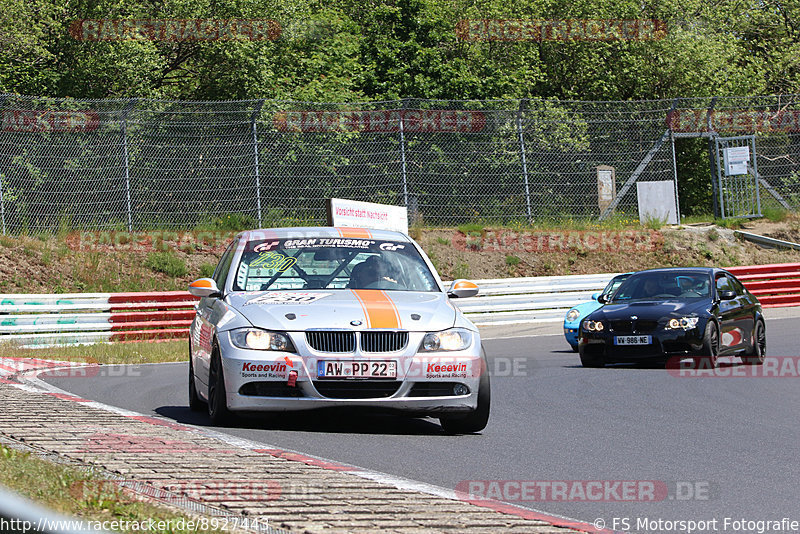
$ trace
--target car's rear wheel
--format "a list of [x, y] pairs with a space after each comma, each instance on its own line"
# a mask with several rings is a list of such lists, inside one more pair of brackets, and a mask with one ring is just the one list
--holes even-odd
[[208, 398], [208, 411], [212, 424], [219, 426], [227, 423], [231, 420], [232, 415], [227, 406], [227, 398], [222, 363], [218, 347], [214, 347], [210, 360], [209, 375]]
[[189, 364], [189, 382], [188, 386], [189, 404], [190, 411], [201, 412], [205, 406], [205, 404], [199, 396], [196, 389], [195, 378], [191, 354], [190, 353]]
[[487, 366], [485, 360], [482, 360], [481, 377], [479, 383], [478, 398], [477, 405], [475, 410], [466, 415], [460, 415], [444, 416], [440, 417], [440, 423], [444, 431], [450, 434], [463, 434], [479, 432], [485, 428], [488, 423], [491, 396], [489, 375]]
[[766, 352], [766, 339], [765, 326], [762, 319], [757, 320], [753, 335], [753, 349], [751, 353], [745, 356], [742, 356], [742, 363], [749, 365], [760, 365], [764, 363]]
[[719, 330], [717, 325], [714, 321], [709, 320], [706, 326], [703, 341], [703, 350], [701, 356], [695, 360], [699, 368], [715, 368], [718, 366], [719, 348]]

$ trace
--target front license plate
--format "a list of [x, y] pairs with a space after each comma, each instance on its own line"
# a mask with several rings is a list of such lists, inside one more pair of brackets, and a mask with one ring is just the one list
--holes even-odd
[[615, 336], [615, 345], [646, 345], [651, 344], [651, 336], [647, 335], [643, 335], [639, 336]]
[[354, 361], [324, 360], [318, 362], [318, 378], [397, 378], [397, 361], [378, 361], [374, 360], [364, 361]]

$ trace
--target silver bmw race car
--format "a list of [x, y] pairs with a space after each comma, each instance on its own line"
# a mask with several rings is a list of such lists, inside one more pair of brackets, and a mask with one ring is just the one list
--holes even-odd
[[213, 424], [224, 424], [235, 411], [290, 411], [334, 407], [362, 407], [404, 412], [409, 415], [438, 417], [445, 431], [453, 433], [479, 432], [487, 425], [490, 403], [490, 382], [478, 330], [449, 299], [477, 295], [477, 285], [465, 280], [455, 280], [446, 292], [431, 262], [416, 242], [402, 233], [354, 228], [288, 228], [247, 231], [236, 236], [221, 258], [212, 278], [202, 278], [190, 284], [189, 291], [200, 298], [190, 332], [189, 402], [192, 410], [202, 410], [206, 404]]

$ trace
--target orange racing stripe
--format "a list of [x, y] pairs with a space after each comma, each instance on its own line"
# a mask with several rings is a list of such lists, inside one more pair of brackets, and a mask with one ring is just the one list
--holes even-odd
[[401, 321], [396, 306], [389, 296], [384, 291], [378, 290], [355, 290], [351, 290], [359, 301], [367, 319], [367, 328], [400, 328]]
[[362, 228], [346, 227], [339, 227], [337, 229], [341, 237], [347, 238], [369, 239], [372, 237], [371, 233], [369, 229]]

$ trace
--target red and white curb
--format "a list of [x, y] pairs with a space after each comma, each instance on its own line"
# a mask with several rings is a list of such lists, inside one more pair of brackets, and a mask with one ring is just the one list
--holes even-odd
[[[62, 366], [63, 362], [49, 362], [45, 360], [37, 360], [38, 364], [44, 364], [45, 368], [35, 368], [33, 363], [18, 371], [10, 378], [0, 378], [0, 382], [8, 384], [28, 392], [54, 396], [64, 400], [78, 403], [145, 423], [193, 433], [216, 439], [235, 447], [313, 466], [328, 470], [349, 474], [397, 489], [414, 491], [480, 507], [530, 520], [542, 521], [557, 527], [561, 527], [594, 534], [614, 534], [613, 530], [599, 529], [590, 523], [539, 510], [489, 499], [474, 501], [462, 499], [455, 490], [442, 487], [323, 458], [246, 439], [233, 436], [207, 428], [177, 423], [165, 418], [147, 415], [79, 397], [38, 379], [38, 375], [51, 371], [74, 369], [77, 365]], [[0, 358], [0, 374], [3, 368], [6, 358]]]

